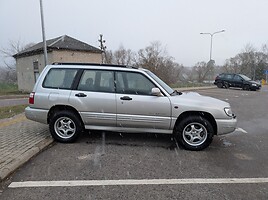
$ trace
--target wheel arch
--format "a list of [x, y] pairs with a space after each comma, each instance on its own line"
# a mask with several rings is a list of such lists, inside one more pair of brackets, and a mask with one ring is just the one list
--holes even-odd
[[215, 135], [217, 135], [217, 124], [214, 118], [210, 113], [202, 111], [187, 111], [180, 114], [175, 123], [175, 125], [173, 131], [175, 128], [184, 118], [189, 117], [195, 115], [195, 116], [199, 116], [203, 117], [208, 120], [211, 124], [213, 128], [214, 134]]
[[47, 123], [49, 124], [52, 117], [57, 111], [67, 110], [73, 112], [80, 120], [83, 126], [84, 129], [84, 124], [82, 119], [79, 113], [76, 109], [71, 106], [67, 105], [53, 105], [55, 106], [51, 107], [48, 113], [47, 118]]

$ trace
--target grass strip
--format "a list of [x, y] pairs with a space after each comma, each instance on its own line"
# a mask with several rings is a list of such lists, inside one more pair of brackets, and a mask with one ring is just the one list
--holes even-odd
[[28, 105], [15, 105], [17, 106], [12, 106], [0, 107], [0, 119], [3, 119], [12, 117], [23, 112], [24, 112], [24, 111], [27, 106]]

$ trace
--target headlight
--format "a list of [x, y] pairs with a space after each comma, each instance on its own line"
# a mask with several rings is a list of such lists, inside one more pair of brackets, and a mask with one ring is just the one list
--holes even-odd
[[252, 84], [252, 86], [257, 86], [257, 84]]
[[234, 116], [233, 115], [231, 108], [224, 108], [225, 113], [230, 117]]

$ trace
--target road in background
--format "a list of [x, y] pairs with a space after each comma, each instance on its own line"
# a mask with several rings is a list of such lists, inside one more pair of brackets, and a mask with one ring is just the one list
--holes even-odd
[[0, 99], [0, 107], [13, 106], [17, 105], [21, 105], [28, 104], [28, 98], [18, 98], [14, 99]]

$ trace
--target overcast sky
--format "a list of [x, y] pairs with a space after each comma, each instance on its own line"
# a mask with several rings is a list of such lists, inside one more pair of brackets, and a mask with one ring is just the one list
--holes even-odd
[[[175, 58], [175, 61], [187, 66], [191, 66], [200, 61], [208, 61], [210, 48], [210, 35], [200, 35], [200, 32], [214, 32], [224, 29], [227, 31], [215, 35], [213, 41], [213, 50], [212, 57], [216, 62], [216, 64], [223, 64], [225, 60], [236, 55], [249, 43], [250, 43], [259, 50], [263, 44], [268, 44], [268, 0], [94, 0], [43, 0], [45, 24], [46, 39], [50, 39], [63, 35], [68, 35], [97, 47], [99, 46], [98, 39], [100, 33], [103, 34], [108, 49], [115, 50], [121, 45], [128, 49], [136, 51], [149, 45], [154, 41], [159, 41], [166, 49], [169, 55]], [[9, 41], [21, 41], [25, 44], [33, 42], [41, 42], [42, 38], [39, 0], [0, 0], [0, 47], [4, 48], [8, 47]]]

